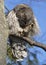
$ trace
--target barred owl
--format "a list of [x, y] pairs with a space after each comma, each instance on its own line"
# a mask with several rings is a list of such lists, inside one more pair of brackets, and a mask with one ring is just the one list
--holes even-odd
[[[8, 23], [8, 27], [9, 27], [9, 34], [12, 34], [12, 35], [20, 35], [20, 36], [31, 37], [31, 36], [34, 36], [39, 33], [39, 26], [35, 16], [34, 16], [32, 9], [28, 5], [25, 4], [20, 4], [16, 6], [13, 10], [10, 11], [9, 14], [7, 15], [7, 23]], [[13, 52], [13, 48], [12, 51], [14, 56], [17, 56], [20, 59], [20, 57], [24, 56], [25, 57], [25, 55], [23, 55], [23, 52], [24, 52], [24, 54], [26, 54], [26, 51], [24, 50], [25, 49], [25, 45], [24, 46], [25, 42], [21, 42], [20, 45], [18, 44], [18, 46], [17, 46], [17, 44], [12, 45], [12, 47], [14, 47], [14, 49], [16, 49], [16, 50], [14, 50], [14, 52]], [[19, 50], [20, 53], [20, 50], [18, 48], [23, 49], [21, 50], [21, 54], [20, 54], [16, 50]], [[17, 56], [18, 53], [19, 55]], [[17, 43], [19, 43], [19, 41]], [[19, 46], [21, 46], [19, 47]], [[16, 47], [18, 47], [16, 48]]]

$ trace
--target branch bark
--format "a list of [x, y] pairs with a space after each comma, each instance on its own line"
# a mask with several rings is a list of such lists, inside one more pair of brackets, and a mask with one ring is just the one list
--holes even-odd
[[27, 37], [23, 37], [16, 35], [10, 35], [11, 40], [12, 39], [16, 39], [15, 38], [20, 40], [20, 39], [27, 42], [28, 43], [30, 44], [28, 45], [35, 46], [39, 47], [45, 50], [46, 52], [46, 45], [42, 43], [35, 41]]

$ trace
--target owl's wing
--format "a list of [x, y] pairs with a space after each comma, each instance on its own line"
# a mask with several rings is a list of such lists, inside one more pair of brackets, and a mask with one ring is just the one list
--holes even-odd
[[11, 34], [17, 34], [19, 32], [17, 31], [22, 31], [24, 30], [20, 27], [18, 19], [16, 16], [16, 14], [13, 10], [8, 14], [7, 19], [7, 21], [10, 33]]

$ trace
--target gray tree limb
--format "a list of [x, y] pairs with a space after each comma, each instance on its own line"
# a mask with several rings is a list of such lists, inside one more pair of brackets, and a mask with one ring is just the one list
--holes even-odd
[[34, 46], [40, 47], [41, 48], [45, 50], [46, 52], [46, 45], [42, 43], [35, 41], [27, 37], [23, 37], [16, 35], [10, 35], [12, 39], [16, 39], [15, 38], [20, 40], [20, 39], [25, 41], [29, 43], [29, 45]]
[[8, 35], [8, 31], [7, 24], [5, 19], [4, 10], [4, 1], [2, 0], [0, 0], [0, 65], [6, 65], [6, 46], [7, 44], [6, 43]]

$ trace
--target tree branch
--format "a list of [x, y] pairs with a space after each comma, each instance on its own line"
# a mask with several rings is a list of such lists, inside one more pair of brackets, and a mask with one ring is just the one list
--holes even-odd
[[46, 52], [46, 45], [39, 42], [33, 40], [27, 37], [23, 37], [16, 35], [10, 35], [10, 38], [15, 39], [15, 38], [20, 40], [20, 39], [25, 41], [29, 43], [29, 45], [36, 46], [41, 48], [45, 50]]

